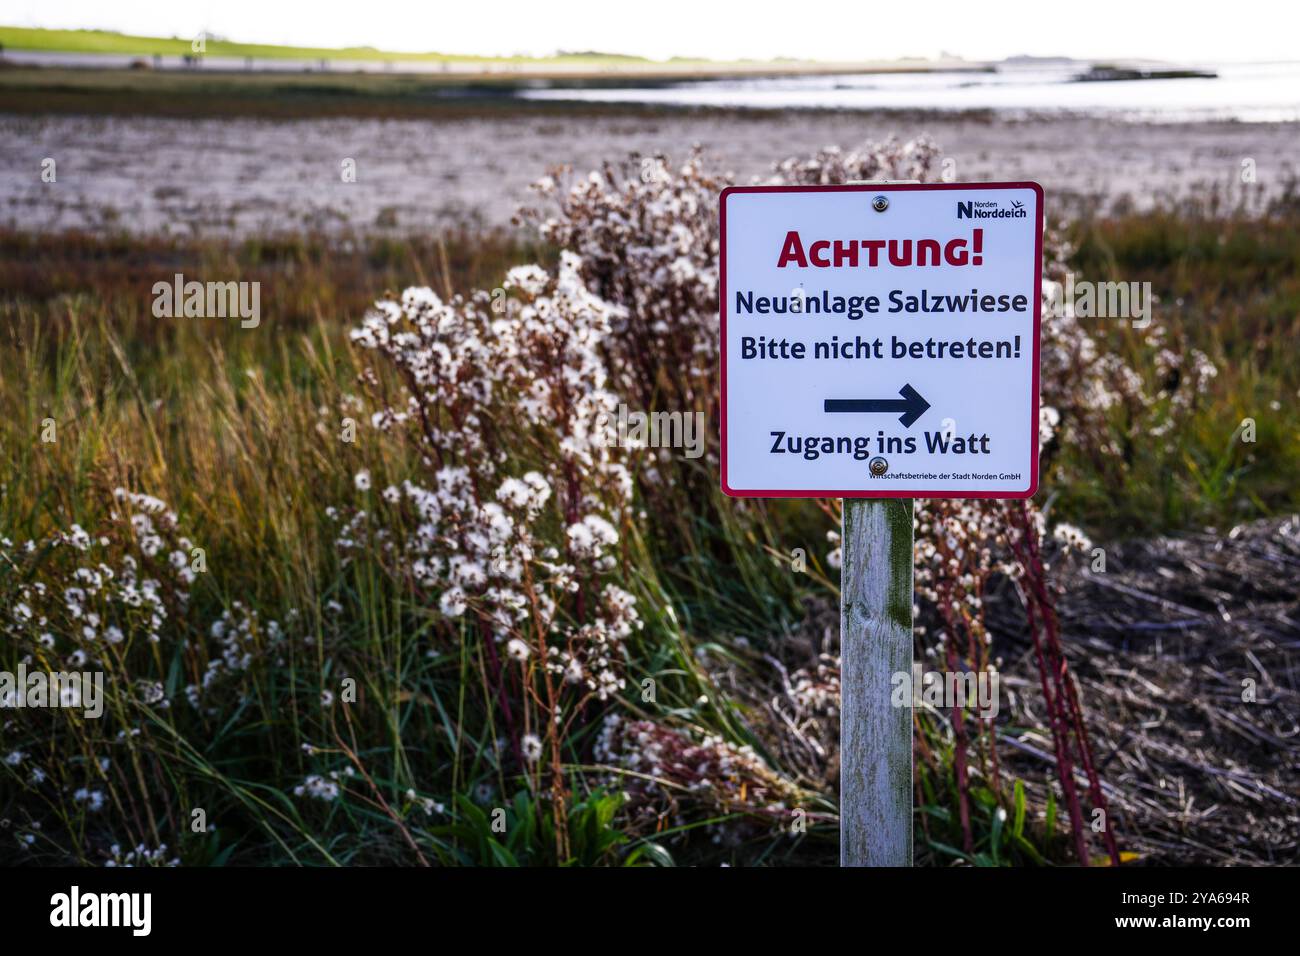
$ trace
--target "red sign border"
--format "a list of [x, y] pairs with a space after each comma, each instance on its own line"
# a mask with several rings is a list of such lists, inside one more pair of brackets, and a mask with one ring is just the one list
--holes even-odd
[[[1037, 493], [1039, 480], [1040, 341], [1041, 337], [1044, 195], [1041, 185], [1031, 181], [1014, 182], [774, 186], [729, 186], [720, 193], [719, 290], [721, 389], [721, 459], [720, 478], [722, 491], [730, 497], [772, 498], [979, 498], [1013, 500], [1030, 499]], [[880, 193], [926, 190], [973, 190], [1032, 189], [1037, 197], [1037, 226], [1035, 248], [1032, 405], [1030, 425], [1031, 435], [1031, 480], [1028, 490], [1021, 492], [978, 491], [866, 490], [784, 490], [734, 489], [728, 483], [727, 404], [727, 355], [726, 210], [728, 197], [734, 194], [755, 193]]]

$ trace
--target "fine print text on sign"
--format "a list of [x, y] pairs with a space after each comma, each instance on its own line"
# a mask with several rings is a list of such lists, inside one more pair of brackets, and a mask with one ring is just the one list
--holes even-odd
[[721, 196], [722, 486], [730, 495], [774, 497], [1031, 497], [1038, 479], [1038, 362], [1041, 291], [1042, 191], [1038, 183], [767, 187], [730, 187]]

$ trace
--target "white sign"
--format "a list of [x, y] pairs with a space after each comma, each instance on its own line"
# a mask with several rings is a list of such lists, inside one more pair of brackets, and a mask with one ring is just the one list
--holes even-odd
[[729, 495], [768, 497], [1031, 497], [1038, 477], [1038, 364], [1042, 246], [1042, 189], [1037, 183], [769, 187], [730, 187], [721, 196], [722, 488]]

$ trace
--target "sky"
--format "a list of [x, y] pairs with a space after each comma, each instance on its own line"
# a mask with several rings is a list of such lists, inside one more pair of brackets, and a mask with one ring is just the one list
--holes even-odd
[[1146, 58], [1195, 63], [1300, 58], [1295, 38], [1300, 31], [1300, 4], [1293, 0], [1262, 0], [1232, 5], [1219, 0], [1092, 0], [1081, 4], [1039, 0], [914, 0], [900, 4], [879, 0], [822, 0], [801, 4], [785, 0], [295, 0], [6, 0], [0, 18], [3, 25], [103, 29], [146, 35], [192, 37], [204, 31], [237, 41], [325, 47], [368, 46], [397, 51], [495, 55], [548, 54], [561, 50], [595, 50], [664, 59], [676, 55], [724, 59], [790, 57], [825, 60], [859, 60], [952, 54], [979, 60], [1022, 54], [1106, 58]]

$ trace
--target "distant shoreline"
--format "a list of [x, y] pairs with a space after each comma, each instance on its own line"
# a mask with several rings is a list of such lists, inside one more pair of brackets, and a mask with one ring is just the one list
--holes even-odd
[[608, 99], [588, 95], [631, 86], [651, 92], [707, 78], [685, 75], [666, 77], [638, 76], [633, 84], [628, 76], [488, 74], [480, 76], [405, 73], [181, 70], [119, 70], [16, 66], [0, 60], [0, 113], [115, 116], [238, 117], [281, 119], [315, 119], [335, 117], [414, 119], [564, 115], [623, 116], [705, 115], [769, 117], [776, 114], [832, 109], [842, 113], [912, 119], [926, 118], [1022, 121], [1057, 118], [1054, 110], [1006, 112], [984, 107], [959, 109], [938, 107], [829, 105], [825, 106], [694, 104]]
[[48, 58], [54, 66], [84, 65], [95, 68], [130, 68], [134, 60], [143, 68], [182, 69], [204, 63], [203, 69], [242, 70], [249, 68], [271, 72], [334, 70], [340, 72], [370, 71], [384, 73], [399, 69], [434, 76], [447, 73], [470, 78], [504, 75], [518, 78], [603, 76], [641, 79], [811, 75], [846, 73], [898, 73], [944, 71], [986, 71], [994, 68], [991, 63], [953, 58], [911, 58], [836, 62], [780, 58], [767, 60], [716, 60], [693, 57], [676, 57], [666, 60], [599, 51], [563, 52], [548, 56], [492, 56], [433, 52], [403, 53], [360, 47], [334, 49], [234, 42], [214, 37], [203, 37], [201, 53], [193, 48], [200, 38], [150, 37], [91, 30], [61, 30], [0, 26], [0, 49], [18, 61]]
[[[525, 99], [519, 95], [534, 81], [559, 77], [486, 76], [479, 78], [408, 74], [332, 73], [250, 73], [203, 70], [154, 73], [126, 70], [86, 70], [55, 68], [0, 67], [0, 113], [79, 115], [276, 118], [281, 119], [315, 119], [335, 117], [414, 119], [563, 115], [654, 116], [700, 113], [762, 117], [773, 111], [759, 108], [697, 107], [668, 104], [583, 101], [577, 98], [548, 101]], [[565, 88], [577, 91], [627, 83], [627, 77], [585, 78], [565, 83]], [[658, 80], [638, 76], [638, 85], [647, 88], [684, 81], [684, 77]], [[903, 116], [954, 115], [951, 111], [909, 110], [891, 111]], [[977, 110], [960, 114], [976, 119], [992, 113]]]

